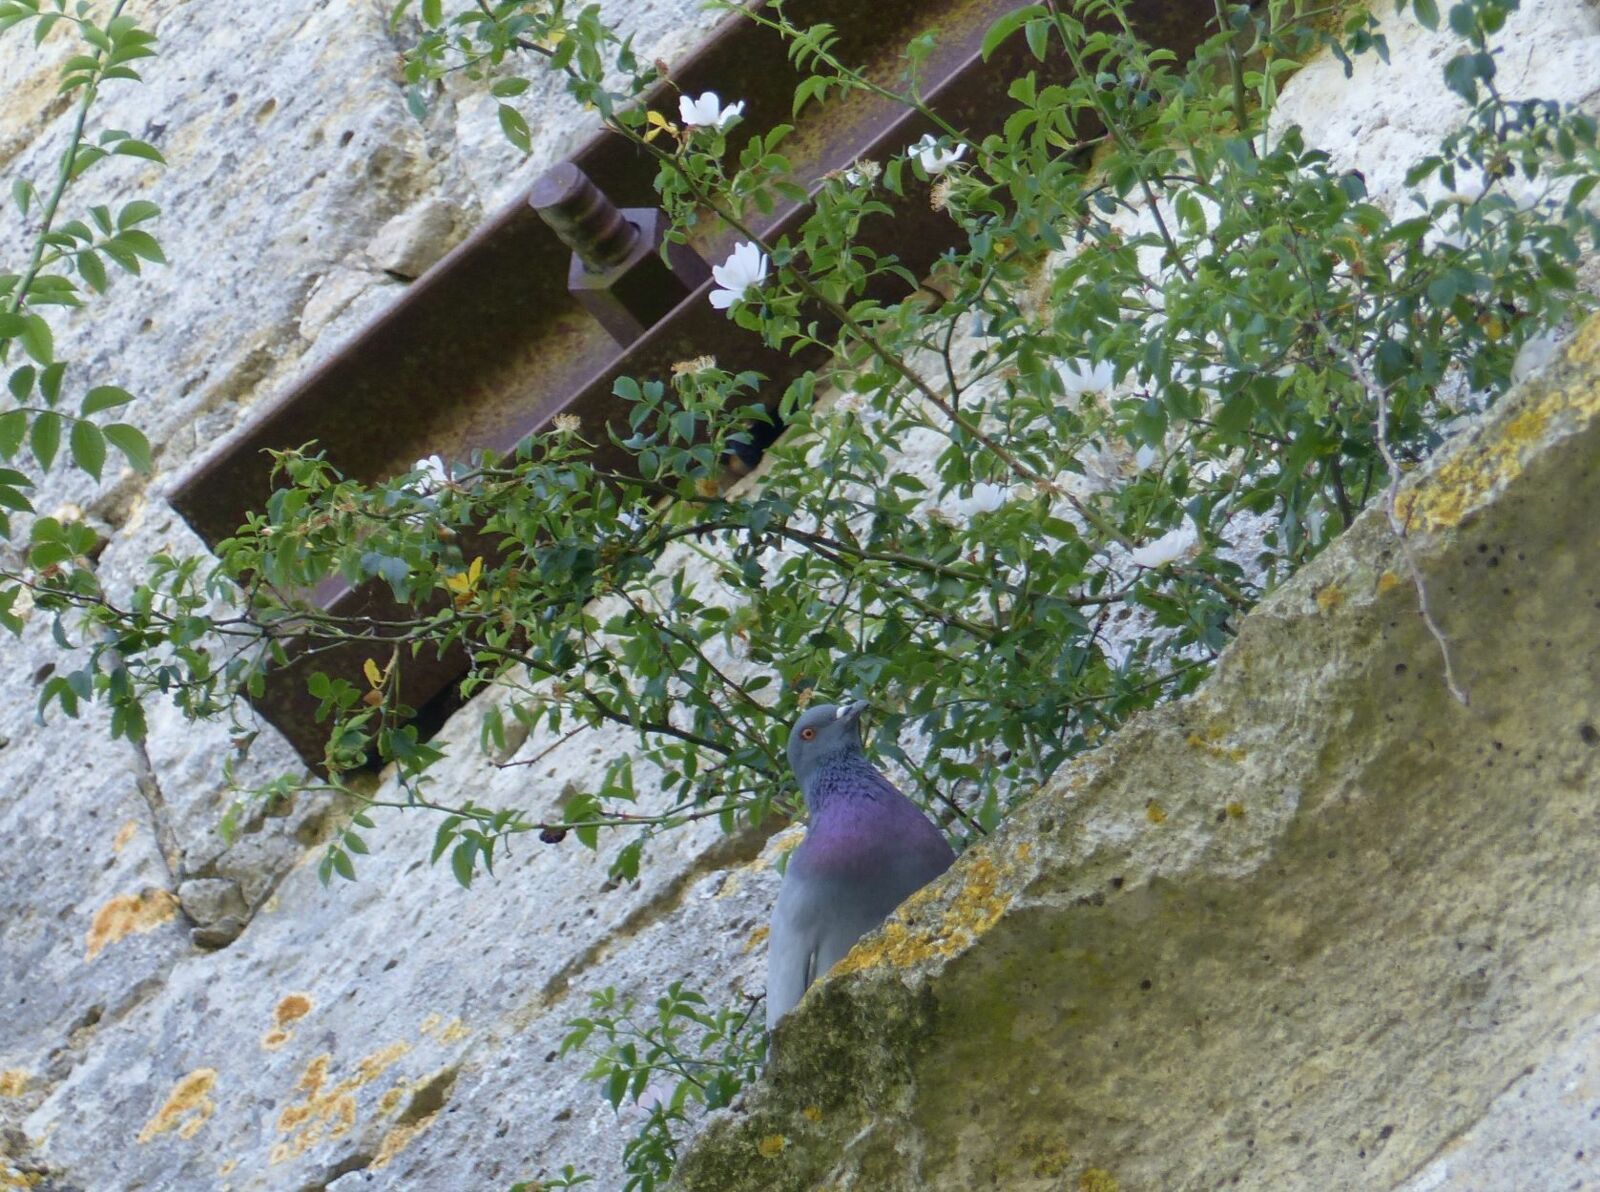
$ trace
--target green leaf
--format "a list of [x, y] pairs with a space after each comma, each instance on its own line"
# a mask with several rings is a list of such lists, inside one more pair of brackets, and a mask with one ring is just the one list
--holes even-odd
[[9, 379], [8, 386], [11, 393], [19, 402], [25, 402], [31, 393], [37, 372], [32, 365], [23, 365], [15, 370]]
[[465, 888], [470, 888], [473, 878], [478, 841], [468, 838], [460, 841], [451, 852], [451, 866], [453, 874], [460, 885]]
[[517, 148], [525, 152], [530, 151], [530, 134], [526, 120], [517, 110], [509, 105], [501, 104], [498, 109], [499, 122], [503, 133]]
[[121, 231], [116, 238], [117, 242], [141, 258], [159, 264], [167, 263], [159, 244], [149, 233], [137, 229]]
[[51, 406], [55, 406], [59, 400], [66, 364], [58, 361], [44, 368], [39, 375], [39, 389], [45, 400]]
[[1438, 29], [1439, 17], [1438, 9], [1435, 0], [1412, 0], [1412, 7], [1419, 22], [1430, 31]]
[[103, 293], [107, 286], [107, 277], [104, 264], [99, 255], [94, 250], [86, 249], [77, 254], [76, 261], [78, 270], [85, 282], [92, 290]]
[[49, 469], [56, 456], [60, 444], [61, 421], [59, 416], [51, 411], [35, 415], [30, 430], [30, 447], [35, 457], [43, 468]]
[[159, 215], [160, 209], [156, 203], [143, 199], [131, 201], [123, 206], [117, 216], [116, 225], [119, 230], [124, 230]]
[[138, 472], [148, 474], [152, 469], [151, 449], [145, 436], [136, 428], [128, 424], [116, 423], [100, 428], [105, 438], [125, 456], [129, 464]]
[[36, 194], [33, 185], [26, 178], [18, 177], [13, 180], [12, 187], [12, 194], [19, 211], [25, 218], [28, 214]]
[[78, 420], [73, 423], [69, 438], [70, 449], [74, 461], [80, 469], [88, 473], [97, 480], [101, 479], [106, 453], [105, 439], [100, 429], [90, 422], [83, 420]]
[[1045, 16], [1047, 11], [1043, 4], [1030, 4], [1012, 11], [1002, 16], [993, 23], [985, 34], [981, 46], [981, 56], [986, 62], [1000, 45], [1017, 31], [1026, 22]]
[[148, 160], [162, 164], [166, 164], [164, 157], [157, 148], [145, 141], [130, 138], [118, 142], [111, 151], [113, 154], [133, 157]]
[[24, 316], [25, 326], [17, 337], [26, 353], [39, 363], [48, 365], [54, 360], [53, 349], [53, 335], [49, 326], [43, 317], [35, 314]]
[[117, 386], [106, 385], [93, 387], [84, 396], [80, 411], [82, 415], [86, 416], [119, 406], [133, 400], [133, 395], [126, 390]]
[[28, 430], [28, 416], [23, 410], [13, 410], [0, 415], [0, 458], [10, 459], [17, 453]]

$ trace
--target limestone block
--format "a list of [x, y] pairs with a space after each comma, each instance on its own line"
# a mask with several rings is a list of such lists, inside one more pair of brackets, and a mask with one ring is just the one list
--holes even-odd
[[1484, 1154], [1511, 1117], [1496, 1101], [1525, 1098], [1523, 1166], [1534, 1182], [1417, 1184], [1413, 1187], [1530, 1187], [1593, 1144], [1600, 1089], [1528, 1073], [1583, 1071], [1600, 1009], [1600, 803], [1600, 692], [1593, 675], [1600, 606], [1593, 531], [1600, 510], [1600, 320], [1586, 324], [1561, 363], [1448, 443], [1401, 494], [1413, 550], [1472, 704], [1462, 708], [1444, 690], [1439, 648], [1424, 626], [1395, 541], [1378, 509], [1248, 616], [1212, 678], [1191, 699], [1152, 712], [1061, 772], [996, 834], [855, 949], [778, 1030], [770, 1075], [742, 1112], [725, 1114], [696, 1142], [679, 1171], [681, 1187], [701, 1190], [1060, 1188], [1386, 1188], [1400, 1185], [1452, 1143]]
[[459, 237], [460, 213], [453, 205], [439, 198], [429, 198], [394, 217], [382, 227], [366, 249], [366, 254], [379, 269], [406, 280], [418, 277], [447, 253]]

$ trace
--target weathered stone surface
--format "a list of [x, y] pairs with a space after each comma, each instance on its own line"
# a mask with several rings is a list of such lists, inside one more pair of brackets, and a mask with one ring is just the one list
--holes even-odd
[[[1600, 696], [1594, 669], [1600, 602], [1594, 531], [1600, 507], [1600, 320], [1585, 325], [1562, 363], [1449, 444], [1401, 494], [1414, 552], [1472, 705], [1453, 703], [1394, 539], [1377, 509], [1249, 616], [1215, 674], [1193, 698], [1147, 715], [1054, 777], [1033, 801], [848, 957], [778, 1030], [770, 1075], [742, 1112], [721, 1117], [679, 1169], [685, 1189], [731, 1189], [1388, 1188], [1420, 1173], [1412, 1188], [1552, 1187], [1545, 1174], [1582, 1167], [1595, 1142], [1600, 1086], [1559, 1079], [1591, 1064], [1600, 1005]], [[1434, 1158], [1447, 1146], [1480, 1155], [1520, 1116], [1525, 1182], [1483, 1182], [1479, 1166]], [[1520, 1094], [1532, 1102], [1520, 1115], [1501, 1103]]]

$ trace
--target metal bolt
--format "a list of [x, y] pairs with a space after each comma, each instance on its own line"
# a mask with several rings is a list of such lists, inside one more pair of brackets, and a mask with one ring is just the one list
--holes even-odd
[[639, 231], [578, 166], [568, 162], [557, 165], [538, 179], [528, 196], [529, 203], [558, 236], [579, 257], [588, 273], [601, 273], [626, 261], [639, 237]]

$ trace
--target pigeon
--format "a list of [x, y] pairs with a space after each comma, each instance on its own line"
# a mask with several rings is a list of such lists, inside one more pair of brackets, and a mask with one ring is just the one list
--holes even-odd
[[809, 708], [795, 723], [788, 742], [788, 755], [809, 811], [807, 836], [791, 855], [769, 927], [766, 1005], [768, 1029], [798, 1003], [808, 986], [844, 956], [861, 936], [879, 926], [903, 900], [948, 869], [955, 854], [939, 829], [869, 761], [862, 748], [859, 720], [868, 705], [863, 701], [841, 706], [829, 704]]

